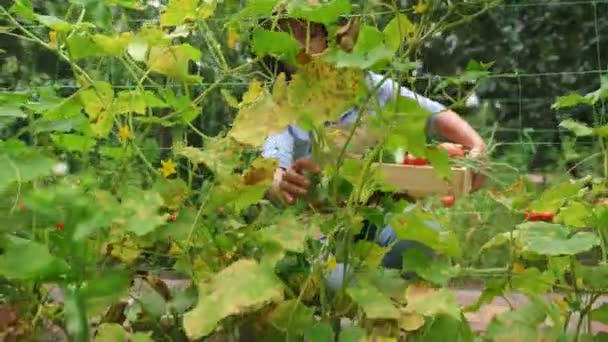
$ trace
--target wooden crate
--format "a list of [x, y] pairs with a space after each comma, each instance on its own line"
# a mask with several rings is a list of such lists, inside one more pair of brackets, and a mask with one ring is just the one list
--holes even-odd
[[471, 191], [472, 187], [472, 175], [469, 169], [464, 167], [452, 167], [452, 179], [448, 182], [442, 179], [433, 168], [432, 166], [417, 166], [394, 164], [379, 164], [384, 174], [386, 182], [394, 187], [399, 192], [406, 193], [410, 196], [416, 198], [420, 198], [425, 196], [438, 194], [443, 195], [452, 194], [458, 197], [465, 195]]

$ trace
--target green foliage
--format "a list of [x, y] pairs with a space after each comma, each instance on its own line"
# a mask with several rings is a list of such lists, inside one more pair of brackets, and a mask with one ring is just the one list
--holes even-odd
[[[419, 340], [473, 340], [457, 300], [447, 288], [454, 280], [474, 272], [493, 273], [454, 264], [469, 256], [468, 243], [449, 228], [437, 232], [427, 222], [449, 215], [449, 209], [429, 210], [422, 205], [404, 213], [405, 202], [377, 201], [374, 194], [393, 192], [375, 165], [383, 150], [402, 147], [415, 155], [428, 158], [441, 177], [450, 178], [451, 162], [444, 150], [429, 146], [424, 133], [429, 113], [415, 100], [397, 96], [382, 107], [366, 83], [366, 70], [386, 71], [398, 81], [414, 81], [413, 70], [423, 42], [497, 5], [495, 0], [466, 5], [468, 13], [458, 20], [464, 3], [419, 2], [414, 13], [396, 8], [377, 20], [367, 12], [393, 5], [371, 3], [360, 6], [345, 0], [327, 1], [315, 6], [305, 1], [289, 1], [283, 8], [290, 16], [327, 24], [330, 49], [318, 57], [300, 54], [300, 44], [286, 32], [269, 31], [258, 25], [258, 18], [270, 16], [278, 1], [249, 1], [244, 5], [230, 1], [169, 0], [159, 11], [140, 1], [120, 0], [34, 3], [18, 0], [3, 12], [2, 32], [24, 38], [23, 47], [53, 53], [63, 87], [37, 87], [44, 78], [32, 81], [32, 90], [0, 93], [1, 158], [6, 166], [0, 172], [0, 218], [0, 282], [26, 298], [6, 298], [30, 305], [23, 313], [36, 330], [60, 321], [71, 340], [132, 341], [203, 339], [220, 332], [230, 334], [253, 320], [260, 336], [317, 341], [364, 341], [369, 337], [397, 338], [402, 330]], [[510, 337], [516, 325], [519, 339], [536, 338], [538, 325], [549, 316], [555, 324], [545, 332], [551, 337], [566, 326], [553, 302], [535, 299], [557, 285], [575, 299], [587, 291], [606, 288], [606, 263], [580, 263], [577, 258], [600, 249], [605, 262], [607, 224], [601, 209], [591, 200], [602, 191], [586, 190], [588, 179], [557, 184], [532, 201], [520, 192], [499, 196], [509, 213], [521, 210], [546, 210], [556, 214], [555, 223], [514, 222], [484, 247], [509, 247], [512, 255], [479, 300], [480, 304], [511, 289], [533, 296], [533, 304], [495, 318], [486, 334], [488, 339]], [[312, 135], [313, 159], [323, 170], [314, 180], [315, 191], [288, 210], [269, 200], [268, 193], [278, 161], [260, 158], [255, 150], [267, 136], [299, 123]], [[403, 270], [380, 270], [384, 254], [391, 248], [352, 239], [361, 229], [365, 217], [381, 227], [390, 222], [399, 239], [420, 242], [440, 256], [432, 259], [416, 249], [403, 254]], [[461, 90], [488, 80], [493, 63], [470, 61], [462, 73], [428, 88], [444, 94], [455, 87]], [[262, 75], [246, 58], [248, 41], [257, 59], [269, 55], [298, 66], [294, 75]], [[342, 15], [361, 17], [362, 24], [352, 51], [341, 50], [334, 42]], [[595, 92], [558, 99], [555, 109], [597, 105], [606, 98], [606, 79]], [[607, 129], [567, 119], [561, 126], [581, 137], [605, 138]], [[177, 273], [196, 286], [176, 291], [156, 276], [165, 270]], [[342, 129], [328, 125], [354, 106], [362, 110], [355, 123]], [[581, 309], [580, 300], [571, 300], [569, 311], [587, 312], [597, 321], [605, 321], [605, 307]], [[328, 289], [325, 279], [339, 267], [345, 268], [340, 289]], [[59, 311], [45, 293], [47, 284], [65, 294]], [[417, 286], [399, 275], [412, 272], [440, 288]], [[351, 138], [367, 128], [372, 146], [357, 146]], [[521, 266], [516, 258], [530, 262], [547, 261], [549, 268]], [[347, 317], [353, 325], [336, 331], [334, 323]], [[102, 322], [93, 335], [89, 330], [93, 316]], [[226, 86], [250, 81], [249, 89]], [[109, 318], [112, 309], [118, 310], [119, 322]], [[128, 320], [129, 332], [119, 323]]]

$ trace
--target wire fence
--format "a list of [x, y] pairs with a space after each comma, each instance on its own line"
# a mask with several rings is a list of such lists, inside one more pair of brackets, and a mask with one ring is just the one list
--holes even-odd
[[[600, 26], [599, 22], [608, 12], [608, 0], [580, 0], [562, 1], [545, 0], [541, 1], [517, 1], [500, 4], [491, 11], [496, 16], [534, 10], [548, 12], [558, 9], [583, 9], [592, 13], [594, 28], [593, 39], [595, 59], [581, 66], [576, 66], [578, 70], [532, 70], [490, 73], [487, 78], [485, 88], [498, 87], [508, 84], [518, 84], [510, 87], [518, 90], [510, 96], [485, 95], [482, 88], [479, 92], [479, 108], [472, 111], [481, 111], [485, 106], [492, 109], [495, 125], [491, 125], [488, 121], [474, 124], [475, 127], [487, 134], [498, 134], [496, 143], [503, 147], [516, 146], [523, 146], [559, 148], [563, 143], [559, 137], [567, 133], [559, 128], [556, 120], [568, 117], [569, 113], [556, 113], [551, 107], [557, 97], [579, 90], [570, 88], [563, 80], [569, 79], [573, 85], [577, 79], [594, 77], [596, 81], [589, 88], [600, 87], [602, 76], [608, 74], [608, 66], [605, 62], [608, 52], [603, 42], [604, 30], [608, 29]], [[560, 91], [551, 95], [529, 97], [527, 94], [532, 86], [561, 83], [565, 84]], [[51, 86], [56, 89], [76, 89], [75, 85], [56, 82], [54, 79], [48, 85], [17, 88], [11, 87], [0, 88], [0, 92], [17, 91], [29, 91]], [[420, 82], [435, 82], [459, 76], [457, 74], [423, 73], [414, 76]], [[221, 83], [221, 88], [244, 87], [248, 86], [248, 81], [230, 80]], [[114, 89], [133, 89], [133, 84], [113, 83]], [[217, 83], [206, 81], [196, 85], [202, 91]], [[585, 140], [577, 142], [578, 146], [586, 147], [593, 146], [593, 141]], [[371, 13], [375, 16], [391, 15], [391, 10]], [[503, 122], [501, 114], [509, 111], [511, 120]], [[209, 21], [226, 22], [226, 17], [211, 17]], [[600, 123], [607, 123], [605, 111], [600, 111]], [[149, 22], [150, 18], [133, 20], [133, 24]], [[535, 121], [526, 111], [538, 111]], [[42, 25], [24, 25], [29, 29], [39, 29]], [[403, 13], [411, 12], [412, 8], [408, 6], [401, 9]], [[165, 87], [181, 88], [183, 85], [171, 84]], [[545, 122], [548, 118], [553, 118], [550, 126]], [[512, 120], [512, 113], [517, 113], [516, 119]], [[510, 24], [515, 26], [517, 18], [513, 17], [514, 22]], [[523, 49], [532, 48], [524, 45]], [[504, 51], [505, 55], [512, 52]], [[476, 1], [469, 4], [475, 5]]]

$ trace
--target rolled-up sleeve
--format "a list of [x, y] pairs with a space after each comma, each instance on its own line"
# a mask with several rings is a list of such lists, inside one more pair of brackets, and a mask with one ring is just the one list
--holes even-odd
[[288, 128], [282, 132], [268, 137], [265, 142], [262, 148], [262, 155], [264, 158], [277, 159], [281, 168], [287, 169], [293, 162], [294, 138]]

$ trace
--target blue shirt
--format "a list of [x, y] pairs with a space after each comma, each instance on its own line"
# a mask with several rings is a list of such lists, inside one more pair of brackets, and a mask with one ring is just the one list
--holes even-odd
[[[262, 156], [265, 158], [278, 159], [280, 167], [286, 169], [297, 159], [310, 157], [312, 147], [310, 133], [301, 129], [295, 125], [290, 125], [283, 131], [277, 134], [269, 136], [266, 140], [262, 148]], [[397, 86], [398, 87], [400, 96], [410, 98], [415, 100], [424, 108], [428, 110], [432, 113], [427, 124], [427, 129], [433, 126], [433, 121], [437, 114], [446, 110], [445, 106], [430, 99], [416, 93], [405, 87], [401, 87], [394, 81], [389, 79], [385, 80], [380, 87], [377, 87], [385, 78], [381, 75], [369, 72], [367, 75], [366, 80], [367, 87], [371, 90], [377, 88], [377, 99], [381, 108], [395, 98]], [[359, 114], [359, 108], [353, 108], [342, 115], [337, 124], [341, 125], [353, 124]]]

